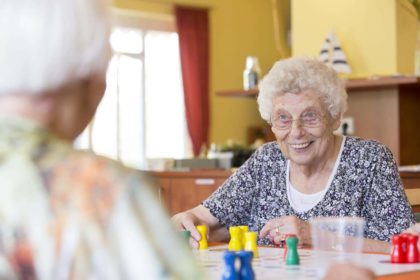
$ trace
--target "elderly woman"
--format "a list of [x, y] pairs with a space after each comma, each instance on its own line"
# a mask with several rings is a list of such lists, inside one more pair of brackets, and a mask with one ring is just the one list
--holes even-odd
[[77, 151], [72, 148], [72, 142], [90, 121], [104, 92], [106, 69], [110, 53], [109, 40], [109, 24], [106, 0], [1, 0], [0, 5], [0, 226], [0, 279], [161, 279], [165, 276], [180, 279], [200, 279], [201, 275], [188, 246], [179, 241], [166, 215], [157, 200], [146, 177], [115, 162], [87, 152]]
[[310, 229], [307, 221], [312, 217], [323, 216], [352, 216], [363, 217], [366, 222], [365, 235], [365, 250], [388, 250], [387, 242], [392, 235], [399, 233], [414, 223], [414, 217], [404, 192], [395, 161], [389, 149], [378, 142], [335, 134], [346, 106], [347, 95], [343, 83], [334, 71], [319, 61], [308, 58], [293, 58], [276, 62], [261, 84], [258, 99], [260, 114], [271, 126], [277, 141], [265, 144], [216, 191], [200, 205], [188, 211], [175, 215], [172, 219], [178, 227], [191, 230], [194, 238], [191, 242], [194, 247], [200, 237], [193, 226], [197, 224], [207, 224], [210, 228], [210, 240], [228, 240], [228, 227], [236, 225], [249, 225], [251, 231], [259, 232], [259, 244], [280, 244], [284, 239], [286, 234], [296, 234], [303, 244], [311, 245]]

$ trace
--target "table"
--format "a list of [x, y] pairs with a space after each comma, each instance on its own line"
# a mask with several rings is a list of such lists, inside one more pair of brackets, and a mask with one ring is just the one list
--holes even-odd
[[[341, 255], [337, 252], [325, 252], [319, 253], [309, 249], [299, 249], [300, 265], [296, 266], [286, 266], [283, 258], [284, 248], [263, 247], [259, 247], [259, 258], [253, 259], [253, 267], [257, 280], [286, 279], [300, 280], [311, 279], [318, 279], [327, 266], [341, 258], [349, 259], [359, 264], [368, 267], [374, 271], [378, 279], [400, 279], [404, 280], [413, 279], [420, 279], [420, 263], [414, 264], [391, 264], [389, 255], [368, 253], [358, 254], [349, 254]], [[210, 279], [221, 279], [224, 269], [223, 252], [228, 249], [226, 244], [210, 246], [208, 250], [194, 250], [194, 254]]]

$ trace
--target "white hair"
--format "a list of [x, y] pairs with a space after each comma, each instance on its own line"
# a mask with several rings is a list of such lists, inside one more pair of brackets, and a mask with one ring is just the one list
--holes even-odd
[[296, 57], [283, 60], [277, 61], [266, 76], [264, 77], [259, 86], [259, 93], [258, 98], [259, 110], [262, 118], [268, 122], [270, 122], [273, 106], [273, 99], [287, 93], [298, 94], [306, 90], [312, 90], [319, 95], [333, 119], [341, 118], [347, 107], [347, 93], [345, 89], [344, 83], [333, 69], [317, 59], [304, 57]]
[[110, 53], [109, 38], [108, 1], [104, 0], [0, 0], [0, 95], [17, 93], [32, 94], [41, 94], [72, 81], [83, 79], [96, 72], [103, 73], [106, 69]]

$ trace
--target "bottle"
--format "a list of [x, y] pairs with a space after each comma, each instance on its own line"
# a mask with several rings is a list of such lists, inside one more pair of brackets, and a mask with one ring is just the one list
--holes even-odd
[[205, 143], [203, 143], [200, 148], [200, 152], [199, 153], [198, 158], [206, 158], [207, 156], [207, 147]]
[[215, 143], [211, 143], [210, 147], [207, 154], [207, 158], [209, 159], [213, 159], [217, 158], [217, 154], [218, 150], [217, 145]]
[[259, 80], [261, 77], [261, 70], [259, 66], [258, 59], [257, 57], [249, 56], [247, 56], [246, 61], [246, 67], [243, 73], [243, 86], [245, 90], [255, 89], [258, 85]]

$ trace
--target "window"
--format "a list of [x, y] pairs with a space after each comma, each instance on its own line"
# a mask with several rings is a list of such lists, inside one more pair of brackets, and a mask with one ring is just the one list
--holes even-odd
[[192, 151], [186, 125], [178, 41], [177, 32], [121, 27], [116, 26], [113, 30], [111, 37], [111, 43], [114, 53], [109, 65], [107, 76], [107, 87], [106, 92], [91, 123], [75, 143], [77, 147], [91, 149], [96, 153], [117, 159], [130, 166], [142, 169], [147, 168], [147, 158], [180, 158], [191, 157]]

